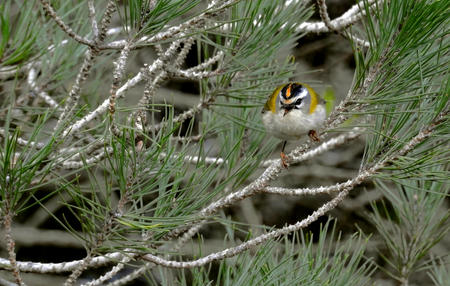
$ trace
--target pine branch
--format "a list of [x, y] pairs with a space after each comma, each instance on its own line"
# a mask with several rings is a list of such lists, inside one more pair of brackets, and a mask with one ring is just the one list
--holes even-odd
[[[238, 279], [240, 272], [250, 274], [247, 265], [263, 265], [267, 271], [248, 283], [278, 282], [277, 277], [288, 277], [289, 261], [300, 261], [303, 255], [278, 256], [274, 241], [283, 236], [302, 229], [337, 207], [355, 187], [366, 181], [380, 178], [393, 182], [405, 182], [409, 177], [420, 176], [421, 181], [437, 184], [446, 180], [448, 171], [443, 169], [449, 153], [445, 149], [449, 116], [446, 24], [449, 4], [445, 2], [362, 0], [336, 19], [330, 19], [325, 1], [317, 0], [322, 21], [317, 23], [305, 22], [313, 11], [303, 5], [311, 1], [207, 1], [125, 1], [116, 8], [116, 1], [107, 1], [105, 14], [100, 18], [94, 1], [88, 0], [69, 13], [76, 23], [85, 16], [89, 37], [77, 34], [61, 16], [63, 8], [55, 10], [48, 0], [40, 0], [54, 28], [41, 28], [55, 40], [40, 35], [29, 49], [19, 49], [15, 37], [30, 33], [2, 27], [2, 33], [17, 33], [6, 42], [0, 39], [0, 65], [3, 51], [21, 54], [0, 69], [0, 78], [9, 79], [0, 89], [5, 96], [0, 139], [0, 210], [7, 215], [3, 220], [8, 259], [0, 258], [0, 268], [11, 271], [17, 284], [22, 284], [21, 272], [52, 273], [72, 272], [67, 278], [66, 285], [76, 285], [87, 269], [108, 265], [107, 272], [84, 285], [122, 285], [157, 270], [184, 282], [185, 272], [168, 268], [192, 269], [193, 283], [209, 284], [208, 263], [221, 260], [219, 278], [233, 272], [233, 283], [252, 280]], [[293, 49], [301, 34], [337, 32], [356, 44], [368, 47], [354, 50], [356, 70], [352, 88], [326, 121], [320, 135], [321, 145], [307, 141], [288, 154], [288, 163], [294, 164], [309, 160], [363, 136], [367, 138], [361, 168], [349, 180], [313, 188], [275, 188], [275, 180], [287, 172], [279, 159], [267, 160], [277, 143], [264, 137], [259, 108], [275, 86], [294, 78], [296, 67], [290, 58], [283, 63], [279, 58], [280, 51]], [[36, 223], [54, 219], [68, 233], [79, 239], [88, 252], [85, 259], [61, 263], [17, 262], [11, 225], [16, 214], [32, 212], [39, 209]], [[217, 216], [225, 209], [245, 199], [263, 193], [287, 196], [331, 194], [332, 198], [303, 220], [262, 234], [235, 217]], [[194, 253], [192, 260], [184, 248], [212, 220], [225, 227], [224, 236], [235, 246], [216, 248], [209, 255]], [[361, 260], [339, 263], [351, 269], [344, 274], [331, 253], [324, 253], [316, 263], [326, 267], [309, 274], [329, 273], [358, 285], [356, 279], [365, 267]], [[441, 230], [431, 244], [410, 241], [411, 259], [398, 255], [405, 268], [394, 267], [391, 276], [405, 284], [414, 267], [408, 264], [424, 254], [445, 232]], [[178, 83], [197, 93], [172, 104], [161, 85]], [[364, 40], [353, 35], [349, 28], [357, 24], [365, 29]], [[57, 209], [68, 211], [81, 226], [80, 232]], [[108, 28], [116, 9], [121, 28]], [[145, 60], [132, 72], [132, 59], [142, 55]], [[394, 253], [396, 240], [387, 238], [386, 243]], [[9, 185], [14, 185], [13, 197], [4, 193]], [[230, 264], [226, 259], [235, 256], [240, 263]], [[53, 133], [46, 130], [54, 127], [53, 116], [59, 118]], [[318, 247], [322, 250], [324, 233], [320, 233]], [[261, 244], [268, 246], [253, 252], [247, 251]], [[1, 24], [6, 23], [5, 11], [0, 11]], [[295, 243], [311, 248], [306, 239]], [[111, 86], [106, 92], [101, 89], [108, 80]], [[299, 181], [311, 172], [292, 177]], [[312, 255], [300, 262], [310, 265]], [[427, 218], [433, 210], [421, 210]], [[326, 172], [333, 172], [337, 167], [326, 167]], [[353, 252], [347, 249], [343, 253], [352, 257]], [[79, 60], [82, 66], [71, 71]], [[70, 94], [63, 103], [66, 88]], [[362, 251], [354, 253], [359, 260]], [[197, 60], [190, 64], [189, 56]], [[409, 214], [397, 212], [404, 218]], [[340, 283], [330, 279], [326, 283]]]
[[91, 41], [75, 33], [56, 13], [56, 12], [48, 1], [44, 0], [40, 0], [42, 6], [46, 12], [67, 35], [76, 41], [80, 43], [88, 46], [92, 48], [93, 48], [95, 44]]

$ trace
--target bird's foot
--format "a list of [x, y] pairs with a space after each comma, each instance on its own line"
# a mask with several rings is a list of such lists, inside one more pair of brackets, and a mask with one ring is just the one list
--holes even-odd
[[314, 130], [310, 130], [308, 133], [308, 135], [312, 141], [319, 142], [320, 142], [320, 140], [316, 131]]
[[288, 163], [289, 159], [284, 152], [280, 152], [282, 153], [280, 154], [282, 166], [287, 169], [289, 165]]

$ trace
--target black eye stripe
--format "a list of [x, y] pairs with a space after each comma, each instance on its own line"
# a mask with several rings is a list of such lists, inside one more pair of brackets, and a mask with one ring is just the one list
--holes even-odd
[[292, 89], [292, 93], [295, 95], [302, 92], [304, 88], [302, 85], [294, 84], [293, 83]]
[[286, 98], [286, 92], [289, 86], [289, 84], [287, 84], [282, 88], [281, 92], [281, 96], [284, 98]]

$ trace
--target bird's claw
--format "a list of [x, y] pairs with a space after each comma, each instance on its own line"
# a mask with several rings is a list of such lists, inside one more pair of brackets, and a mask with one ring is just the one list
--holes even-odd
[[284, 152], [280, 152], [282, 153], [280, 154], [282, 166], [287, 169], [289, 165], [288, 166], [288, 161], [289, 159]]
[[312, 141], [319, 142], [320, 142], [320, 140], [316, 131], [314, 130], [310, 130], [308, 133], [308, 135]]

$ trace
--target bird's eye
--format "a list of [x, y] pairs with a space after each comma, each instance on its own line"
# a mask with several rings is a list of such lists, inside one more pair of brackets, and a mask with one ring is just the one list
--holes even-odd
[[302, 102], [302, 98], [300, 98], [296, 100], [295, 105], [300, 105]]

